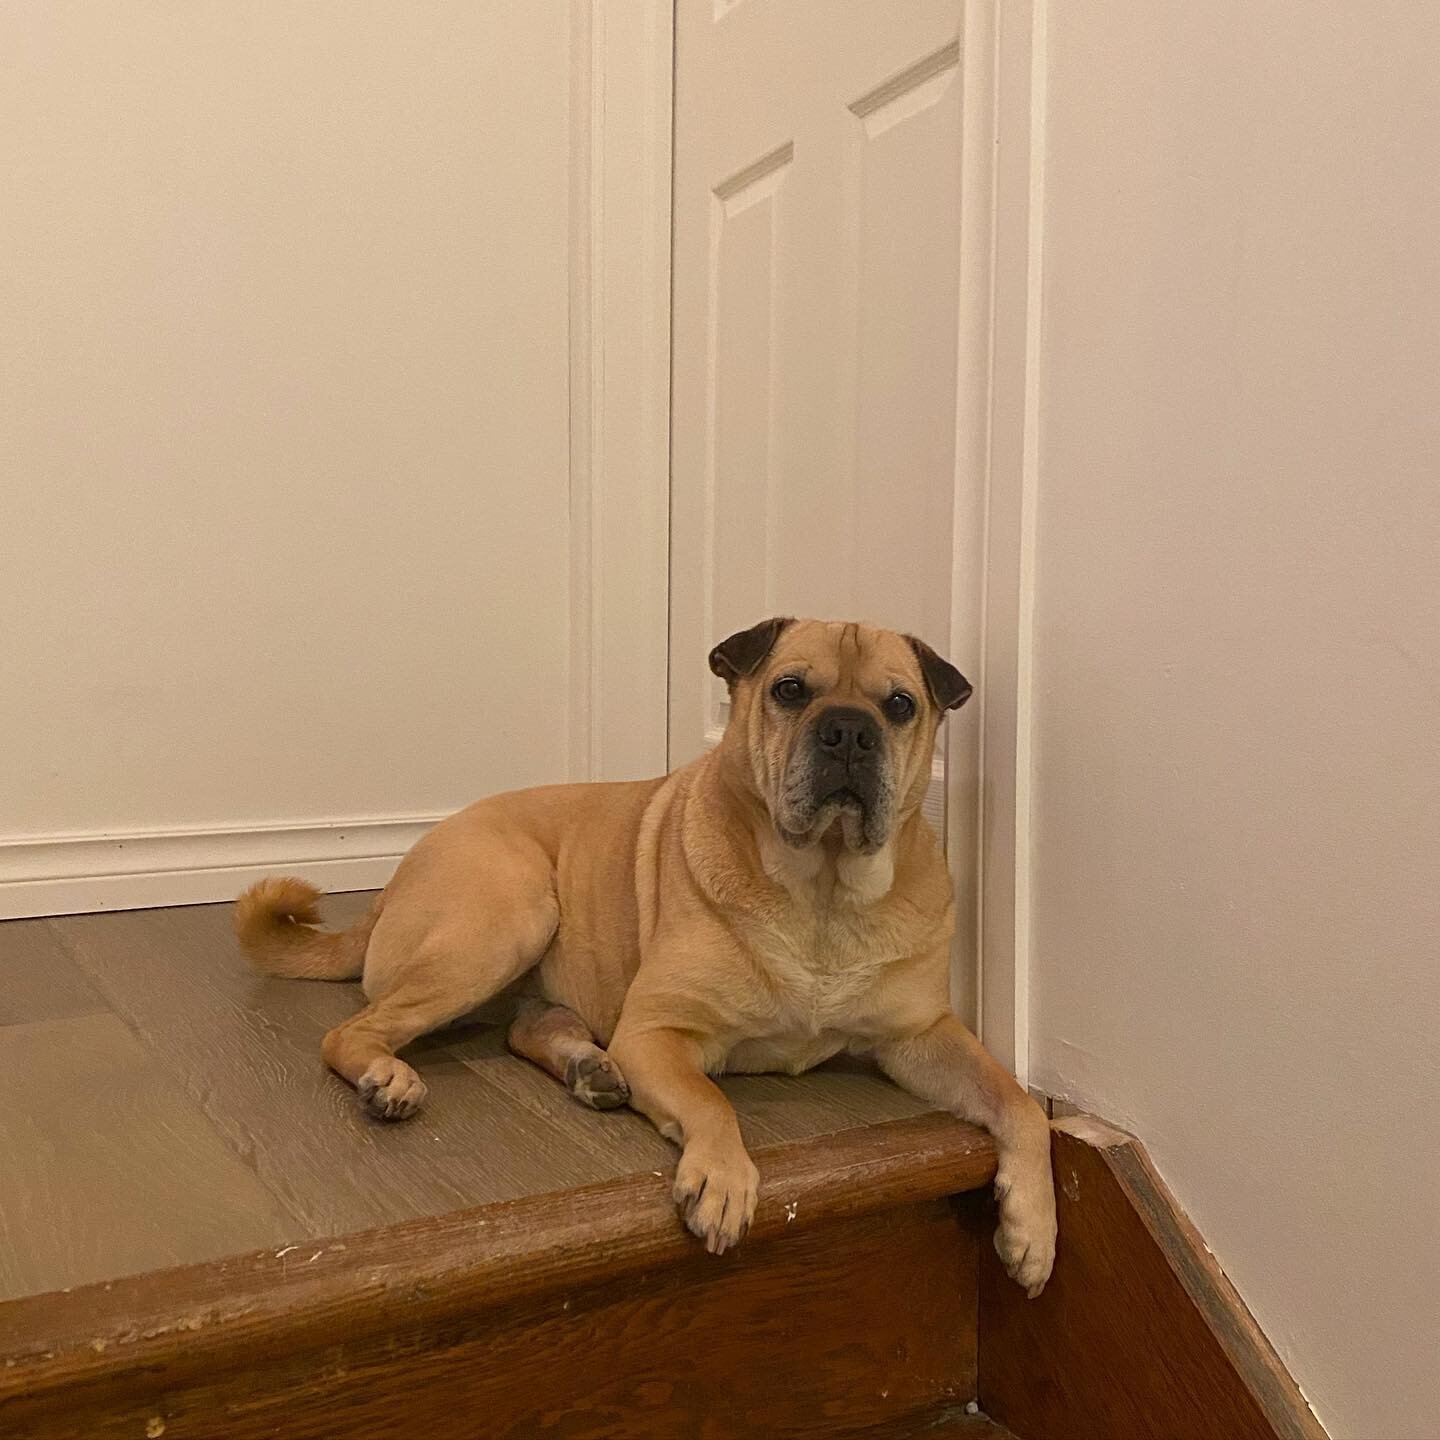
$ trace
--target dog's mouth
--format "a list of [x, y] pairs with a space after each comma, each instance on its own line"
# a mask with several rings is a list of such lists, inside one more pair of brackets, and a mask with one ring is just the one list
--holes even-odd
[[847, 848], [858, 851], [868, 851], [879, 848], [885, 837], [875, 833], [876, 808], [874, 798], [848, 784], [830, 789], [791, 809], [783, 821], [777, 818], [777, 828], [782, 839], [793, 847], [802, 848], [820, 841], [834, 826], [839, 825]]

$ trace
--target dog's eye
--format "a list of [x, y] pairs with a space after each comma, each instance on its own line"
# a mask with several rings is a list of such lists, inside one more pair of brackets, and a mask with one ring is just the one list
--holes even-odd
[[916, 702], [907, 692], [897, 691], [884, 702], [883, 711], [893, 723], [901, 724], [912, 718], [916, 712]]
[[777, 703], [788, 708], [793, 708], [804, 704], [807, 698], [807, 689], [803, 682], [795, 677], [783, 677], [774, 683], [771, 692]]

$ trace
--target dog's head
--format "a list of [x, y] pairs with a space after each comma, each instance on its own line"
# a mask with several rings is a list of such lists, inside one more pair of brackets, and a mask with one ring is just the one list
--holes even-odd
[[748, 759], [750, 777], [783, 841], [798, 848], [817, 843], [838, 820], [846, 847], [870, 854], [887, 844], [898, 820], [919, 804], [930, 778], [936, 728], [945, 712], [963, 705], [973, 689], [955, 667], [916, 638], [861, 624], [775, 618], [733, 635], [710, 652], [710, 667], [730, 688], [732, 707], [724, 744]]

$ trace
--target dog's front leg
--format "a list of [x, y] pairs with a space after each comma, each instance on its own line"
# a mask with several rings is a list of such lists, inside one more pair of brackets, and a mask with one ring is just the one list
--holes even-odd
[[1049, 1128], [1042, 1110], [953, 1014], [946, 1014], [917, 1037], [883, 1042], [874, 1052], [880, 1064], [894, 1080], [912, 1093], [990, 1131], [997, 1143], [998, 1160], [995, 1190], [1001, 1214], [994, 1244], [1009, 1274], [1034, 1298], [1044, 1287], [1053, 1267], [1056, 1238], [1056, 1213], [1050, 1157]]
[[702, 1044], [697, 1037], [677, 1030], [653, 1029], [628, 1033], [622, 1022], [607, 1050], [628, 1080], [631, 1106], [647, 1116], [662, 1134], [682, 1147], [673, 1193], [688, 1228], [703, 1240], [711, 1253], [719, 1254], [738, 1243], [750, 1226], [756, 1206], [758, 1172], [745, 1150], [734, 1109], [704, 1070]]

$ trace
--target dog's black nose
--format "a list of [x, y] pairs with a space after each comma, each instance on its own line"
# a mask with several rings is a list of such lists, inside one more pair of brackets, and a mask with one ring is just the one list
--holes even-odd
[[817, 739], [821, 748], [834, 756], [848, 760], [875, 750], [879, 742], [880, 734], [878, 724], [869, 714], [856, 708], [836, 707], [826, 711], [819, 717], [816, 727]]

